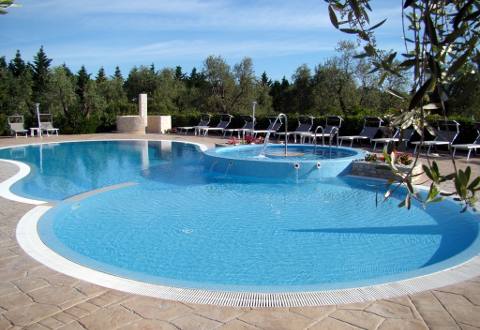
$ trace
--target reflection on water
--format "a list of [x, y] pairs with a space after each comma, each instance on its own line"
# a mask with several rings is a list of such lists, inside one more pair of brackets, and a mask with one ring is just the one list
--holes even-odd
[[6, 149], [0, 150], [0, 158], [16, 160], [28, 164], [31, 168], [31, 173], [27, 178], [15, 184], [12, 190], [17, 193], [29, 197], [50, 200], [60, 200], [81, 193], [106, 186], [129, 181], [139, 181], [146, 178], [145, 173], [171, 162], [172, 166], [181, 162], [198, 162], [201, 157], [197, 146], [167, 141], [96, 141], [94, 142], [48, 144]]

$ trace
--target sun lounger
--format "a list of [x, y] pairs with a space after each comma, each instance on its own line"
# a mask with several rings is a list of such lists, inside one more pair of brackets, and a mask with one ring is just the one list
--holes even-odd
[[200, 128], [204, 128], [208, 127], [210, 121], [211, 115], [207, 114], [206, 115], [202, 115], [200, 120], [198, 124], [195, 126], [177, 127], [177, 129], [178, 133], [182, 133], [187, 134], [189, 130], [194, 130], [195, 135], [199, 134], [198, 133], [198, 129]]
[[[325, 138], [328, 138], [331, 144], [333, 138], [338, 137], [338, 133], [343, 121], [343, 118], [339, 116], [327, 116], [325, 120], [325, 126], [317, 126], [315, 132], [308, 135], [309, 140], [315, 142], [319, 138], [321, 138], [323, 146], [325, 143]], [[338, 145], [338, 138], [337, 143]]]
[[[314, 117], [312, 116], [300, 116], [298, 119], [298, 125], [295, 131], [287, 132], [286, 135], [285, 140], [289, 139], [289, 135], [294, 137], [294, 143], [298, 142], [297, 141], [297, 137], [300, 138], [300, 142], [304, 142], [305, 138], [306, 138], [311, 135], [310, 131], [313, 125], [314, 121]], [[280, 137], [281, 136], [285, 136], [285, 132], [276, 132], [275, 134], [279, 139]]]
[[467, 162], [468, 162], [470, 158], [471, 152], [473, 150], [477, 151], [477, 149], [480, 149], [480, 122], [477, 122], [475, 125], [478, 134], [477, 138], [472, 142], [474, 143], [466, 144], [460, 144], [452, 145], [453, 149], [453, 155], [454, 157], [457, 149], [463, 150], [467, 150]]
[[9, 116], [7, 119], [10, 130], [15, 136], [16, 139], [18, 135], [19, 134], [24, 134], [26, 139], [28, 135], [28, 131], [24, 126], [24, 117], [20, 115], [12, 115], [14, 116]]
[[225, 136], [225, 129], [229, 126], [231, 122], [232, 116], [228, 114], [222, 114], [221, 117], [220, 122], [214, 127], [199, 127], [198, 129], [199, 135], [202, 135], [207, 136], [210, 131], [216, 131], [221, 133]]
[[429, 155], [432, 146], [448, 146], [449, 149], [459, 134], [460, 124], [453, 120], [448, 121], [439, 121], [437, 124], [437, 128], [435, 131], [435, 136], [434, 140], [422, 141], [424, 142], [418, 141], [412, 142], [415, 146], [414, 152], [416, 152], [419, 145], [428, 146], [427, 155]]
[[403, 135], [400, 128], [397, 128], [395, 132], [392, 137], [387, 137], [371, 139], [371, 142], [374, 142], [373, 152], [374, 151], [376, 150], [377, 143], [380, 143], [388, 146], [388, 144], [393, 143], [400, 142], [400, 138], [403, 143], [405, 143], [405, 147], [406, 149], [408, 143], [411, 139], [415, 132], [416, 131], [412, 128], [408, 128], [403, 130]]
[[267, 119], [269, 120], [269, 125], [266, 129], [262, 130], [253, 130], [253, 134], [255, 137], [259, 134], [265, 134], [265, 135], [269, 133], [271, 134], [275, 134], [281, 127], [283, 124], [283, 123], [280, 117], [277, 121], [277, 117], [271, 117]]
[[383, 120], [377, 117], [364, 117], [364, 124], [362, 129], [358, 135], [348, 136], [339, 136], [338, 139], [340, 141], [340, 145], [342, 145], [344, 141], [350, 141], [350, 147], [352, 147], [354, 141], [363, 140], [367, 140], [370, 142], [375, 136], [378, 132], [383, 122]]
[[254, 128], [254, 124], [255, 120], [254, 117], [250, 116], [241, 116], [244, 121], [244, 123], [243, 127], [239, 128], [227, 129], [224, 130], [224, 134], [225, 136], [228, 132], [232, 137], [234, 133], [237, 133], [238, 137], [239, 138], [249, 132], [252, 132]]
[[59, 129], [54, 127], [53, 126], [53, 118], [51, 114], [39, 114], [39, 121], [40, 119], [39, 127], [41, 131], [46, 133], [48, 137], [52, 132], [58, 136]]

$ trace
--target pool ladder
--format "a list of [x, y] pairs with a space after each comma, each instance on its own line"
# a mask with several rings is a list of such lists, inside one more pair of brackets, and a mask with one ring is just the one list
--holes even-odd
[[[324, 128], [321, 126], [317, 126], [316, 130], [315, 130], [313, 138], [314, 140], [314, 149], [313, 153], [316, 154], [317, 144], [317, 135], [319, 130], [321, 130], [322, 141], [322, 145], [326, 144], [325, 143], [324, 138]], [[337, 136], [339, 131], [338, 127], [333, 127], [330, 132], [329, 141], [329, 151], [331, 152], [332, 143], [333, 137]], [[338, 136], [337, 138], [337, 145], [338, 143]]]

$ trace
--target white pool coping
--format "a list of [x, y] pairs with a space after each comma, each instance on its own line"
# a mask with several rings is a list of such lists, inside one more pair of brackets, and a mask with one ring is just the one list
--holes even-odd
[[[109, 274], [92, 269], [73, 262], [61, 256], [44, 244], [38, 235], [37, 226], [39, 219], [53, 206], [47, 205], [39, 205], [47, 202], [25, 199], [10, 192], [5, 195], [4, 191], [0, 196], [16, 201], [22, 200], [36, 206], [24, 215], [17, 225], [16, 236], [18, 243], [26, 253], [39, 262], [54, 270], [78, 279], [108, 288], [135, 294], [196, 304], [209, 304], [223, 306], [250, 307], [287, 307], [316, 306], [355, 303], [401, 296], [413, 294], [449, 285], [456, 284], [480, 275], [480, 256], [476, 256], [463, 263], [447, 269], [421, 276], [393, 282], [353, 288], [304, 292], [282, 292], [276, 293], [254, 292], [216, 291], [172, 287], [148, 283], [129, 279]], [[20, 171], [0, 185], [4, 189], [27, 175], [25, 164], [13, 161], [6, 161], [19, 167]], [[142, 140], [163, 141], [150, 139], [117, 139], [121, 140]], [[84, 140], [87, 141], [113, 141], [109, 140]], [[64, 141], [68, 142], [85, 142], [83, 141]]]

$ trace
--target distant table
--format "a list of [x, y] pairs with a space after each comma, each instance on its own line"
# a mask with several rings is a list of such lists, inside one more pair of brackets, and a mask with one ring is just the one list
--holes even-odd
[[35, 128], [30, 128], [30, 134], [32, 137], [35, 136], [36, 133], [38, 136], [41, 136], [41, 129], [37, 127], [33, 127]]

